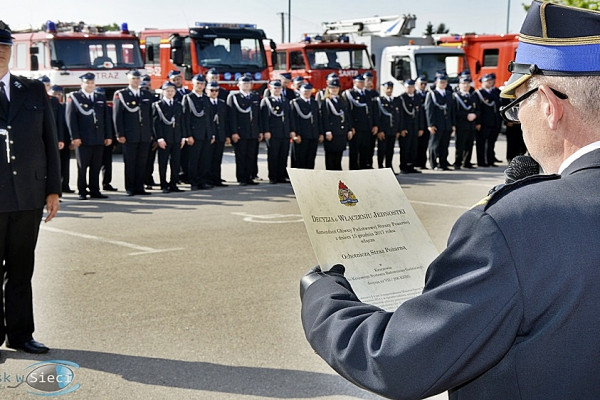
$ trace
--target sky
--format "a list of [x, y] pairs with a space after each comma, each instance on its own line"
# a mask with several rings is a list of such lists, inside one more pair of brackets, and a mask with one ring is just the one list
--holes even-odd
[[291, 2], [291, 42], [300, 41], [303, 33], [318, 33], [322, 31], [321, 23], [346, 19], [408, 14], [417, 15], [416, 27], [409, 36], [422, 36], [429, 21], [436, 27], [443, 22], [452, 34], [470, 32], [496, 34], [507, 33], [507, 15], [510, 7], [509, 33], [518, 33], [526, 13], [522, 5], [529, 0], [349, 0], [342, 1], [312, 0], [152, 0], [133, 1], [121, 0], [3, 0], [1, 19], [14, 29], [41, 26], [46, 20], [61, 21], [83, 21], [87, 24], [98, 25], [127, 22], [130, 30], [138, 32], [147, 27], [156, 28], [179, 28], [193, 26], [196, 21], [208, 22], [253, 23], [266, 32], [267, 36], [277, 42], [281, 42], [281, 12], [285, 13], [285, 42], [288, 36], [288, 7]]

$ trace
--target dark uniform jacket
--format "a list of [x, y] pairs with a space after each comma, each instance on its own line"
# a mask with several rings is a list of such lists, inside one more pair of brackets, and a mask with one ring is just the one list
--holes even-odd
[[374, 99], [374, 125], [378, 126], [379, 132], [384, 132], [386, 136], [394, 136], [401, 131], [401, 115], [397, 103], [394, 98], [390, 97], [389, 101], [386, 96], [379, 96]]
[[211, 98], [208, 101], [208, 106], [210, 111], [209, 120], [213, 133], [217, 142], [224, 142], [228, 136], [229, 131], [228, 127], [227, 108], [226, 102], [221, 99], [222, 98], [217, 98], [217, 104], [212, 104]]
[[344, 97], [348, 104], [352, 120], [352, 125], [355, 129], [364, 131], [366, 130], [370, 131], [373, 125], [373, 99], [366, 89], [364, 91], [364, 95], [354, 88], [344, 91]]
[[[480, 114], [479, 104], [477, 96], [473, 93], [462, 93], [461, 91], [457, 91], [453, 94], [456, 117], [456, 126], [457, 130], [462, 130], [467, 129], [476, 124]], [[471, 113], [475, 113], [478, 118], [470, 123], [467, 119], [467, 115]]]
[[290, 106], [288, 101], [282, 97], [279, 101], [274, 97], [270, 97], [262, 99], [260, 108], [261, 114], [260, 123], [261, 121], [261, 132], [271, 132], [271, 138], [284, 139], [289, 139], [290, 129]]
[[499, 129], [501, 125], [501, 118], [499, 113], [500, 103], [499, 91], [495, 87], [489, 92], [482, 88], [475, 92], [476, 95], [480, 104], [480, 122], [483, 126], [488, 128]]
[[93, 93], [94, 99], [93, 103], [81, 89], [80, 91], [70, 93], [67, 98], [66, 111], [66, 120], [70, 135], [71, 140], [81, 139], [83, 146], [104, 145], [104, 139], [112, 139], [112, 132], [111, 128], [112, 120], [110, 110], [103, 94]]
[[423, 109], [422, 97], [416, 93], [412, 97], [407, 94], [409, 93], [404, 93], [395, 99], [401, 115], [401, 123], [402, 127], [401, 130], [415, 130], [417, 131], [425, 129], [423, 117]]
[[260, 132], [260, 97], [252, 91], [248, 97], [240, 92], [230, 94], [227, 100], [227, 104], [229, 109], [229, 122], [230, 134], [237, 133], [241, 139], [257, 139]]
[[57, 98], [53, 96], [48, 96], [52, 112], [56, 127], [57, 133], [57, 138], [59, 142], [70, 142], [70, 139], [67, 137], [68, 135], [66, 131], [65, 111], [63, 106]]
[[191, 136], [198, 141], [210, 141], [214, 134], [210, 118], [209, 101], [207, 95], [198, 96], [192, 92], [183, 97], [182, 103], [183, 109], [183, 123], [185, 127], [185, 136], [187, 137]]
[[600, 323], [599, 261], [600, 257], [600, 192], [596, 184], [600, 179], [600, 150], [595, 150], [574, 161], [561, 175], [534, 176], [504, 186], [461, 216], [453, 228], [447, 248], [428, 268], [424, 290], [421, 295], [405, 302], [393, 313], [360, 302], [344, 282], [337, 282], [330, 277], [317, 280], [305, 291], [302, 307], [302, 321], [307, 338], [317, 353], [342, 375], [356, 384], [393, 399], [417, 399], [449, 390], [450, 400], [499, 400], [514, 399], [541, 400], [594, 399], [600, 394]]
[[154, 101], [154, 96], [146, 90], [140, 90], [140, 96], [136, 98], [130, 88], [126, 88], [120, 90], [115, 93], [113, 104], [113, 119], [117, 138], [121, 137], [125, 137], [128, 143], [150, 143], [152, 136], [152, 104]]
[[428, 127], [435, 126], [438, 130], [451, 131], [454, 124], [455, 126], [455, 119], [454, 108], [452, 98], [452, 93], [447, 91], [446, 92], [445, 96], [442, 96], [438, 90], [432, 90], [427, 93], [424, 107], [425, 109]]
[[319, 104], [315, 99], [311, 98], [309, 103], [303, 97], [292, 100], [290, 103], [291, 119], [290, 117], [291, 127], [291, 131], [293, 131], [303, 139], [318, 139], [320, 134], [323, 134], [323, 130], [321, 126], [321, 120], [319, 112]]
[[10, 104], [8, 116], [0, 114], [0, 129], [8, 130], [10, 154], [10, 163], [7, 162], [6, 145], [6, 137], [0, 139], [0, 212], [7, 212], [31, 210], [42, 208], [45, 204], [46, 197], [50, 194], [61, 194], [60, 164], [56, 132], [56, 127], [49, 101], [44, 85], [40, 81], [10, 75]]
[[191, 91], [191, 90], [185, 87], [180, 87], [182, 88], [177, 88], [176, 91], [174, 98], [174, 100], [181, 103], [183, 99], [184, 96], [192, 92]]
[[324, 142], [324, 147], [326, 151], [339, 152], [345, 150], [347, 142], [347, 133], [352, 130], [352, 121], [350, 116], [349, 107], [346, 101], [339, 96], [336, 100], [323, 98], [321, 104], [321, 117], [323, 133], [330, 132], [332, 133], [333, 139], [329, 142], [326, 138]]
[[181, 103], [174, 100], [172, 105], [170, 106], [163, 100], [153, 103], [153, 120], [154, 132], [156, 140], [164, 139], [169, 146], [175, 145], [179, 147], [183, 134], [182, 113], [183, 111]]

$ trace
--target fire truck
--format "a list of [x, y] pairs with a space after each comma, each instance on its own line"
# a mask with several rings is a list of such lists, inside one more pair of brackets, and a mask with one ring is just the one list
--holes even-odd
[[414, 79], [423, 74], [432, 82], [437, 71], [444, 70], [449, 78], [449, 84], [458, 84], [458, 75], [467, 65], [464, 52], [461, 48], [444, 47], [436, 46], [432, 36], [416, 37], [408, 36], [416, 24], [416, 15], [393, 15], [388, 16], [356, 19], [322, 23], [324, 34], [347, 35], [356, 43], [361, 43], [367, 46], [371, 54], [371, 58], [376, 69], [380, 83], [390, 81], [394, 83], [394, 97], [404, 92], [404, 81], [408, 79]]
[[507, 69], [508, 64], [515, 59], [519, 34], [487, 35], [466, 34], [466, 35], [441, 36], [437, 40], [440, 46], [453, 47], [460, 48], [464, 50], [472, 77], [476, 87], [480, 87], [479, 79], [486, 74], [495, 73], [497, 77], [497, 84], [502, 85], [509, 79], [510, 75]]
[[77, 90], [81, 87], [80, 76], [88, 72], [95, 73], [97, 86], [103, 87], [107, 93], [107, 98], [112, 99], [115, 91], [128, 85], [126, 74], [128, 70], [144, 68], [138, 38], [129, 31], [126, 23], [121, 25], [121, 30], [117, 32], [105, 32], [101, 28], [88, 26], [83, 23], [72, 24], [56, 23], [48, 20], [45, 31], [13, 31], [14, 42], [10, 68], [13, 73], [35, 79], [45, 75], [49, 77], [52, 83], [63, 87], [66, 92]]
[[[200, 73], [205, 74], [209, 69], [214, 68], [219, 72], [219, 84], [228, 90], [237, 90], [237, 80], [243, 74], [250, 73], [254, 82], [254, 90], [261, 90], [265, 88], [269, 78], [267, 64], [267, 57], [263, 41], [268, 41], [264, 32], [253, 24], [232, 24], [196, 22], [194, 27], [187, 29], [145, 29], [140, 34], [141, 45], [144, 54], [146, 70], [151, 77], [151, 86], [155, 89], [159, 88], [167, 78], [168, 74], [171, 70], [180, 70], [187, 87], [191, 88], [191, 80], [194, 75]], [[275, 48], [274, 42], [270, 41], [270, 47]]]
[[312, 35], [306, 34], [303, 41], [296, 43], [289, 43], [277, 44], [273, 57], [268, 59], [271, 73], [271, 79], [276, 79], [282, 72], [289, 72], [292, 77], [301, 76], [312, 84], [315, 90], [325, 88], [327, 75], [333, 72], [338, 73], [341, 89], [351, 88], [353, 77], [371, 70], [376, 76], [365, 44], [349, 43], [349, 36], [339, 35]]

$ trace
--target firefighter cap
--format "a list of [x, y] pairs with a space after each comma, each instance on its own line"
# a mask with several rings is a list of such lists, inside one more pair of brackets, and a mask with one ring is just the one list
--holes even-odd
[[269, 82], [269, 86], [275, 88], [282, 88], [282, 84], [280, 80], [273, 80]]
[[95, 79], [95, 74], [88, 72], [78, 77], [83, 81], [94, 81]]
[[280, 73], [279, 75], [280, 77], [289, 81], [291, 81], [292, 80], [291, 73], [285, 72], [284, 73]]
[[369, 79], [374, 77], [373, 73], [370, 71], [366, 71], [366, 72], [362, 74], [365, 79], [369, 78]]
[[162, 91], [163, 90], [167, 90], [166, 89], [171, 87], [175, 89], [176, 89], [176, 85], [169, 81], [165, 81], [161, 86]]
[[210, 89], [217, 89], [218, 91], [219, 87], [219, 86], [217, 82], [212, 81], [207, 84], [207, 88]]
[[334, 79], [339, 79], [339, 77], [337, 73], [333, 72], [329, 74], [328, 74], [326, 78], [327, 81]]
[[206, 74], [208, 76], [218, 76], [219, 74], [219, 72], [214, 68], [212, 68], [208, 70]]
[[296, 83], [303, 82], [305, 81], [303, 77], [301, 76], [296, 76], [295, 78], [294, 76], [293, 82]]
[[7, 45], [11, 46], [13, 44], [13, 40], [12, 33], [8, 25], [6, 24], [2, 21], [0, 21], [0, 44], [3, 45]]
[[141, 78], [141, 74], [138, 70], [134, 69], [131, 70], [127, 72], [127, 74], [128, 77], [134, 77]]
[[58, 93], [62, 93], [63, 92], [63, 88], [61, 86], [57, 85], [53, 85], [50, 87], [50, 91]]
[[238, 83], [248, 83], [252, 82], [252, 80], [250, 76], [244, 74], [238, 78]]
[[309, 83], [305, 83], [307, 84], [303, 84], [300, 88], [301, 91], [311, 91], [313, 90], [313, 86]]
[[515, 89], [534, 75], [563, 76], [581, 76], [600, 75], [600, 12], [534, 0], [531, 4], [520, 31], [518, 49], [515, 61], [510, 63], [508, 69], [512, 74], [501, 93], [502, 98], [515, 98]]
[[200, 73], [195, 75], [194, 75], [192, 79], [193, 82], [206, 82], [206, 78], [201, 74]]
[[168, 77], [169, 79], [176, 76], [180, 76], [181, 75], [181, 71], [177, 70], [172, 70], [168, 73]]
[[[395, 84], [391, 81], [387, 81], [387, 82], [382, 83], [382, 86], [387, 87], [393, 87], [394, 85]], [[405, 83], [406, 86], [408, 81], [408, 79]], [[414, 86], [414, 82], [413, 80], [413, 84]]]
[[353, 77], [354, 82], [355, 81], [364, 81], [365, 79], [363, 75], [361, 74], [359, 74]]
[[327, 86], [330, 87], [340, 87], [340, 84], [339, 79], [331, 79], [331, 80], [327, 82]]
[[43, 83], [46, 84], [52, 83], [51, 82], [51, 81], [49, 77], [45, 75], [44, 75], [40, 77], [39, 76], [38, 80]]

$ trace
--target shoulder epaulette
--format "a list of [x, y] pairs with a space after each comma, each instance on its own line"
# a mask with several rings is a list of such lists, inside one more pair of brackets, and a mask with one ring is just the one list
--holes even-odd
[[539, 182], [560, 179], [560, 175], [556, 174], [545, 174], [543, 175], [535, 175], [526, 177], [512, 183], [498, 185], [491, 189], [487, 196], [471, 207], [471, 209], [475, 208], [479, 206], [483, 206], [485, 210], [507, 194], [515, 190]]

